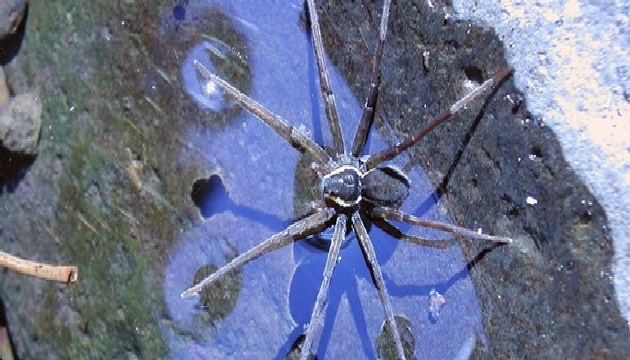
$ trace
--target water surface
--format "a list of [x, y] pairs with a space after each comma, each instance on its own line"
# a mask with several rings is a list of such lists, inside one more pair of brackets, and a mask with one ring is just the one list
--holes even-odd
[[[321, 280], [326, 254], [302, 242], [263, 257], [247, 265], [242, 272], [243, 286], [233, 309], [219, 320], [205, 320], [198, 300], [181, 300], [179, 295], [191, 282], [198, 269], [209, 264], [222, 265], [234, 252], [242, 253], [293, 222], [295, 218], [294, 202], [300, 177], [296, 172], [298, 153], [279, 136], [246, 111], [242, 111], [224, 127], [209, 130], [193, 118], [184, 136], [186, 141], [201, 149], [217, 166], [216, 177], [226, 190], [213, 201], [221, 202], [201, 226], [183, 234], [173, 250], [164, 285], [165, 296], [170, 316], [176, 321], [176, 327], [163, 330], [173, 358], [283, 358], [308, 321]], [[417, 358], [453, 358], [464, 355], [474, 346], [475, 334], [480, 334], [481, 322], [475, 295], [459, 248], [433, 249], [400, 242], [372, 227], [370, 234], [383, 270], [396, 314], [410, 320]], [[189, 12], [188, 16], [211, 9], [226, 16], [247, 45], [246, 58], [250, 87], [248, 95], [324, 145], [332, 144], [319, 92], [315, 61], [308, 36], [300, 19], [302, 2], [258, 4], [232, 2], [213, 2]], [[317, 352], [320, 358], [376, 358], [376, 341], [384, 321], [384, 313], [356, 240], [343, 249], [332, 280], [323, 331]], [[395, 163], [409, 171], [413, 191], [403, 206], [403, 210], [423, 217], [448, 221], [448, 217], [435, 202], [432, 187], [421, 168], [409, 164], [409, 159], [403, 156]], [[362, 100], [354, 97], [335, 68], [329, 64], [329, 72], [336, 97], [345, 143], [350, 146], [360, 116]], [[203, 55], [216, 48], [217, 38], [204, 40], [192, 48], [182, 65], [182, 81], [194, 98], [199, 89], [191, 62], [194, 58], [203, 62], [212, 62], [212, 57]], [[373, 152], [394, 142], [391, 133], [371, 131], [368, 147]], [[220, 112], [234, 105], [214, 92], [213, 99], [195, 103]], [[437, 317], [429, 311], [431, 290], [443, 295], [446, 302]], [[444, 238], [442, 233], [402, 226], [406, 230], [430, 239]]]

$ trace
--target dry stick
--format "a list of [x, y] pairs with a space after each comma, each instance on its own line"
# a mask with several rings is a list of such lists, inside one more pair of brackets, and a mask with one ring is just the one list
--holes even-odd
[[6, 267], [17, 272], [28, 275], [47, 280], [63, 282], [70, 284], [74, 284], [78, 282], [78, 268], [75, 266], [56, 266], [23, 259], [0, 251], [0, 266]]

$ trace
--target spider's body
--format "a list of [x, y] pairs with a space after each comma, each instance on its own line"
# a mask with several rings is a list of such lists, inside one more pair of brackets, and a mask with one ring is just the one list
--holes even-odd
[[346, 156], [346, 161], [333, 163], [334, 167], [330, 172], [322, 176], [320, 189], [326, 205], [345, 211], [356, 211], [363, 202], [365, 206], [373, 205], [398, 207], [402, 203], [409, 193], [410, 183], [406, 175], [396, 167], [390, 166], [385, 166], [366, 171], [364, 163], [359, 159], [350, 159]]
[[306, 360], [311, 353], [315, 339], [322, 327], [324, 308], [329, 286], [345, 235], [349, 228], [354, 230], [383, 307], [397, 356], [402, 360], [411, 354], [405, 353], [381, 270], [364, 223], [364, 218], [394, 236], [419, 244], [436, 247], [451, 246], [454, 241], [426, 241], [415, 236], [402, 233], [389, 221], [398, 221], [448, 232], [476, 239], [505, 243], [511, 242], [509, 238], [487, 235], [449, 224], [425, 220], [402, 212], [398, 209], [410, 192], [410, 183], [406, 175], [394, 166], [383, 164], [417, 143], [424, 136], [470, 102], [498, 83], [512, 71], [508, 68], [488, 80], [456, 102], [447, 110], [412, 136], [393, 146], [371, 155], [362, 155], [374, 115], [374, 107], [376, 103], [380, 68], [391, 0], [384, 1], [380, 32], [373, 64], [370, 88], [357, 131], [350, 152], [345, 149], [335, 102], [323, 57], [323, 45], [314, 0], [307, 0], [312, 37], [318, 65], [320, 84], [327, 116], [333, 139], [335, 155], [331, 157], [323, 148], [287, 122], [212, 73], [196, 60], [195, 65], [200, 75], [212, 82], [236, 99], [237, 103], [260, 119], [298, 150], [313, 157], [315, 161], [312, 167], [319, 174], [322, 199], [312, 206], [312, 213], [235, 258], [217, 271], [183, 293], [182, 297], [192, 296], [207, 286], [222, 278], [226, 274], [271, 251], [316, 234], [333, 225], [334, 231], [321, 284], [302, 346], [302, 359]]
[[326, 205], [343, 209], [353, 209], [358, 206], [362, 199], [362, 181], [364, 174], [357, 164], [349, 164], [345, 165], [341, 165], [335, 168], [329, 173], [322, 176], [320, 189]]

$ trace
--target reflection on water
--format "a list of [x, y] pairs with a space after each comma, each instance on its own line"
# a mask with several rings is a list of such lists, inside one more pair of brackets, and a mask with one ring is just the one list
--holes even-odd
[[[242, 288], [224, 295], [238, 297], [232, 310], [211, 321], [200, 321], [200, 312], [206, 311], [199, 299], [179, 300], [179, 294], [190, 285], [198, 269], [210, 265], [221, 266], [236, 253], [242, 253], [291, 223], [295, 219], [294, 205], [311, 200], [300, 198], [307, 174], [296, 173], [298, 154], [292, 147], [246, 111], [242, 111], [236, 120], [217, 130], [209, 130], [193, 118], [185, 140], [207, 154], [218, 164], [217, 173], [190, 185], [193, 198], [206, 219], [202, 225], [182, 235], [173, 252], [164, 283], [165, 299], [172, 324], [162, 326], [173, 358], [193, 358], [284, 359], [308, 322], [321, 281], [326, 255], [303, 242], [264, 256], [242, 269]], [[481, 328], [481, 319], [474, 292], [459, 248], [432, 249], [398, 241], [373, 226], [370, 235], [383, 270], [395, 313], [404, 324], [406, 343], [415, 346], [416, 357], [426, 358], [453, 358], [463, 355]], [[213, 2], [207, 7], [223, 13], [246, 39], [251, 88], [241, 90], [326, 146], [332, 144], [318, 91], [319, 87], [310, 42], [300, 22], [301, 1], [262, 4], [240, 1]], [[384, 313], [357, 242], [350, 240], [343, 250], [331, 283], [322, 335], [317, 349], [319, 358], [376, 358], [382, 346]], [[440, 210], [424, 172], [402, 156], [396, 163], [407, 171], [412, 183], [412, 192], [401, 209], [407, 212], [435, 220], [447, 218]], [[336, 97], [346, 144], [350, 144], [360, 117], [360, 101], [354, 99], [338, 73], [331, 65], [329, 71]], [[207, 53], [223, 39], [211, 44], [203, 41], [192, 49], [182, 68], [182, 83], [193, 98], [209, 84], [198, 84], [195, 71], [189, 64], [193, 59], [212, 62]], [[392, 142], [388, 131], [371, 131], [368, 147], [374, 152]], [[402, 230], [431, 239], [443, 238], [439, 232], [402, 226]], [[217, 111], [225, 107], [225, 99], [218, 96], [196, 101]], [[441, 294], [444, 300], [438, 317], [432, 316], [431, 290]]]
[[[201, 61], [210, 71], [216, 73], [217, 71], [211, 60], [210, 62], [210, 55], [222, 51], [212, 42], [208, 41], [204, 41], [192, 49], [189, 53], [182, 68], [182, 79], [184, 87], [190, 96], [197, 102], [199, 106], [217, 111], [223, 110], [226, 106], [224, 95], [213, 83], [197, 76], [194, 70], [193, 60]], [[219, 44], [216, 40], [214, 43]]]

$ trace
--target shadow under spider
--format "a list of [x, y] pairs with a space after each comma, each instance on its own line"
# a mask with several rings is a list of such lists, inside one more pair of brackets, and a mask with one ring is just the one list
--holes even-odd
[[320, 232], [332, 226], [334, 230], [323, 273], [323, 278], [304, 335], [304, 341], [301, 346], [301, 359], [309, 359], [324, 325], [324, 315], [331, 280], [340, 255], [340, 249], [348, 229], [352, 229], [356, 235], [361, 252], [385, 314], [386, 323], [394, 343], [391, 352], [401, 359], [412, 358], [414, 349], [406, 351], [395, 317], [387, 286], [372, 243], [362, 218], [367, 219], [387, 232], [396, 234], [398, 238], [429, 247], [447, 247], [456, 243], [458, 239], [439, 241], [428, 241], [398, 230], [391, 221], [443, 231], [470, 238], [498, 243], [510, 243], [510, 238], [488, 235], [446, 223], [427, 220], [403, 212], [399, 209], [409, 194], [411, 185], [405, 173], [397, 167], [385, 164], [419, 142], [423, 137], [471, 102], [493, 88], [512, 72], [512, 68], [507, 68], [481, 84], [416, 133], [399, 143], [370, 155], [364, 155], [365, 144], [374, 119], [374, 109], [377, 101], [380, 69], [391, 1], [384, 1], [379, 34], [367, 98], [355, 137], [349, 150], [344, 143], [337, 109], [324, 59], [324, 51], [316, 8], [313, 0], [307, 0], [308, 17], [318, 68], [319, 82], [329, 126], [332, 135], [334, 152], [332, 156], [319, 145], [278, 115], [274, 114], [222, 79], [212, 73], [199, 62], [195, 60], [195, 66], [199, 74], [233, 97], [238, 104], [257, 117], [298, 150], [314, 158], [312, 169], [320, 178], [321, 198], [310, 205], [309, 215], [235, 258], [218, 270], [181, 294], [182, 298], [193, 296], [206, 287], [258, 257]]
[[230, 197], [228, 192], [220, 175], [214, 174], [206, 178], [197, 179], [193, 184], [191, 192], [191, 199], [200, 211], [200, 215], [205, 219], [222, 212], [230, 212], [246, 219], [257, 222], [277, 231], [289, 225], [285, 220], [266, 212], [261, 211], [249, 206], [235, 203]]

